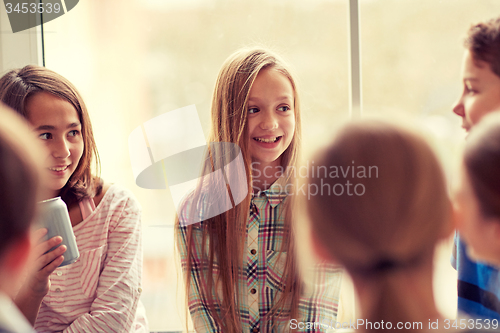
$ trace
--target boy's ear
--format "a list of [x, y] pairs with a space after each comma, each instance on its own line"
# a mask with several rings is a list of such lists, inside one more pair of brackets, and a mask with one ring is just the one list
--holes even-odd
[[16, 274], [21, 272], [24, 268], [26, 264], [30, 254], [31, 248], [31, 243], [30, 236], [27, 231], [25, 234], [19, 237], [15, 240], [9, 244], [3, 255], [2, 262], [2, 270], [10, 272]]

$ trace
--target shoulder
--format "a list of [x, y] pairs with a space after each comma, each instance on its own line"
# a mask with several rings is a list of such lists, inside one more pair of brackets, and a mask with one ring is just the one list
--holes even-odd
[[207, 186], [203, 186], [201, 189], [197, 188], [186, 194], [177, 206], [177, 211], [181, 228], [186, 226], [193, 225], [193, 227], [200, 227], [204, 222], [233, 208], [232, 203], [225, 186], [215, 186], [211, 187]]
[[121, 239], [125, 235], [140, 235], [141, 223], [141, 207], [137, 200], [131, 191], [117, 184], [111, 184], [107, 189], [97, 209], [100, 210], [99, 217], [108, 223], [109, 231]]
[[110, 188], [111, 184], [109, 183], [104, 183], [102, 186], [102, 188], [101, 193], [93, 198], [96, 208], [102, 200], [109, 188]]
[[96, 207], [102, 206], [102, 209], [113, 211], [120, 211], [132, 213], [141, 213], [141, 207], [138, 201], [134, 195], [131, 191], [125, 188], [120, 185], [116, 184], [105, 183], [103, 186], [103, 190], [99, 196], [94, 197], [94, 202], [96, 205]]
[[179, 220], [180, 227], [186, 227], [193, 224], [197, 224], [201, 221], [200, 216], [204, 210], [204, 204], [206, 204], [206, 193], [201, 193], [197, 195], [193, 190], [187, 194], [180, 202], [177, 208], [177, 212]]

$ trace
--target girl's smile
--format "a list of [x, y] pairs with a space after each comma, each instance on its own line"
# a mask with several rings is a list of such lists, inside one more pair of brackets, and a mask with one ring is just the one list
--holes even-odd
[[275, 148], [279, 143], [282, 138], [282, 136], [276, 136], [278, 137], [272, 136], [263, 136], [265, 137], [260, 137], [252, 138], [263, 148]]
[[49, 169], [54, 176], [63, 177], [66, 173], [67, 172], [70, 165], [61, 165], [63, 166], [59, 166], [49, 167]]
[[257, 76], [249, 93], [247, 111], [248, 109], [248, 126], [249, 148], [251, 156], [253, 161], [261, 163], [260, 167], [264, 167], [269, 165], [276, 166], [280, 164], [280, 157], [290, 144], [294, 135], [295, 127], [294, 98], [294, 89], [289, 79], [278, 71], [271, 68], [261, 70]]
[[46, 92], [39, 92], [28, 98], [26, 106], [29, 121], [33, 129], [44, 142], [49, 152], [46, 163], [49, 176], [48, 186], [53, 192], [53, 196], [57, 196], [59, 190], [64, 187], [77, 167], [83, 152], [84, 144], [81, 132], [81, 123], [77, 112], [73, 106], [67, 101]]

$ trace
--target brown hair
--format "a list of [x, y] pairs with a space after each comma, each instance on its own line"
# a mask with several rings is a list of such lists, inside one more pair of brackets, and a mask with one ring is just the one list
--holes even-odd
[[[192, 254], [196, 247], [208, 250], [201, 253], [202, 267], [206, 267], [199, 279], [203, 281], [200, 292], [203, 299], [207, 301], [210, 313], [223, 332], [241, 332], [241, 315], [239, 311], [239, 294], [238, 281], [242, 271], [243, 249], [252, 191], [251, 157], [248, 151], [247, 124], [247, 99], [253, 83], [260, 71], [264, 69], [273, 69], [287, 77], [291, 83], [294, 91], [295, 133], [289, 146], [283, 154], [281, 161], [283, 167], [296, 165], [301, 133], [299, 100], [296, 82], [284, 61], [270, 51], [262, 49], [242, 49], [230, 56], [223, 64], [216, 81], [211, 110], [211, 131], [209, 137], [209, 142], [229, 142], [237, 144], [241, 149], [246, 169], [247, 184], [249, 192], [245, 199], [234, 208], [222, 214], [204, 221], [201, 225], [203, 229], [201, 240], [193, 236], [193, 225], [188, 226], [185, 239], [187, 258], [183, 264], [186, 280], [186, 291], [188, 295], [192, 281], [190, 272], [194, 265]], [[300, 284], [297, 278], [297, 267], [294, 254], [295, 248], [292, 235], [291, 210], [292, 198], [288, 196], [284, 202], [285, 226], [285, 235], [281, 250], [288, 252], [281, 280], [281, 294], [266, 318], [262, 318], [261, 331], [267, 325], [272, 326], [275, 318], [295, 317], [298, 304]], [[213, 168], [213, 165], [225, 165], [223, 161], [213, 161], [213, 154], [207, 161], [208, 168]], [[216, 307], [215, 295], [221, 295], [220, 304], [221, 308]], [[217, 275], [214, 268], [214, 257], [219, 266]], [[182, 236], [177, 227], [177, 239]], [[217, 160], [225, 156], [215, 156]], [[176, 224], [180, 223], [177, 217]]]
[[309, 186], [315, 186], [322, 190], [321, 194], [313, 196], [306, 202], [312, 233], [328, 254], [342, 263], [353, 277], [377, 284], [376, 302], [369, 313], [362, 314], [370, 321], [390, 320], [394, 322], [408, 317], [406, 310], [398, 306], [399, 292], [394, 273], [432, 263], [432, 256], [435, 244], [445, 230], [445, 223], [449, 222], [450, 207], [443, 174], [435, 155], [423, 139], [416, 135], [390, 124], [378, 121], [362, 121], [349, 124], [340, 131], [332, 143], [316, 156], [316, 165], [327, 167], [329, 174], [309, 179]]
[[492, 19], [484, 23], [479, 23], [472, 26], [468, 31], [465, 41], [465, 46], [472, 54], [474, 59], [486, 62], [491, 65], [491, 70], [498, 76], [500, 76], [500, 17]]
[[37, 144], [34, 136], [23, 119], [0, 103], [0, 147], [0, 257], [11, 242], [28, 233], [36, 211], [36, 204], [40, 197], [40, 184], [39, 180], [40, 174], [39, 165], [43, 157], [37, 155], [37, 151], [33, 146]]
[[[19, 69], [11, 70], [0, 79], [0, 100], [15, 110], [27, 119], [28, 115], [25, 107], [29, 98], [35, 94], [41, 92], [47, 92], [70, 103], [75, 108], [82, 126], [82, 135], [84, 143], [84, 148], [82, 156], [76, 169], [66, 184], [60, 191], [59, 195], [69, 206], [75, 202], [79, 201], [85, 197], [98, 195], [102, 189], [102, 181], [98, 178], [99, 172], [99, 158], [94, 138], [89, 115], [85, 105], [81, 96], [73, 85], [66, 79], [60, 75], [50, 70], [43, 67], [33, 65], [29, 65]], [[92, 176], [91, 164], [94, 159], [96, 176]]]
[[500, 119], [500, 112], [495, 112], [485, 116], [471, 131], [467, 139], [464, 157], [465, 168], [475, 195], [478, 199], [481, 212], [485, 217], [491, 217], [500, 218]]

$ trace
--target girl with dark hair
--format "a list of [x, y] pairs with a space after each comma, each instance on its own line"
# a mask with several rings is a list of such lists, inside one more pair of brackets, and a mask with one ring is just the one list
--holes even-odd
[[[45, 68], [32, 65], [10, 71], [0, 79], [0, 100], [25, 117], [34, 131], [47, 148], [44, 183], [50, 192], [49, 197], [61, 197], [66, 203], [81, 257], [75, 263], [57, 268], [62, 263], [65, 247], [61, 246], [49, 251], [63, 240], [59, 236], [41, 242], [36, 248], [37, 257], [31, 273], [16, 297], [15, 302], [39, 332], [148, 332], [147, 325], [140, 301], [142, 262], [140, 207], [130, 192], [114, 184], [107, 184], [91, 172], [91, 165], [93, 161], [98, 172], [98, 157], [89, 116], [83, 100], [73, 85], [60, 75]], [[37, 232], [40, 239], [46, 234], [46, 229]]]

